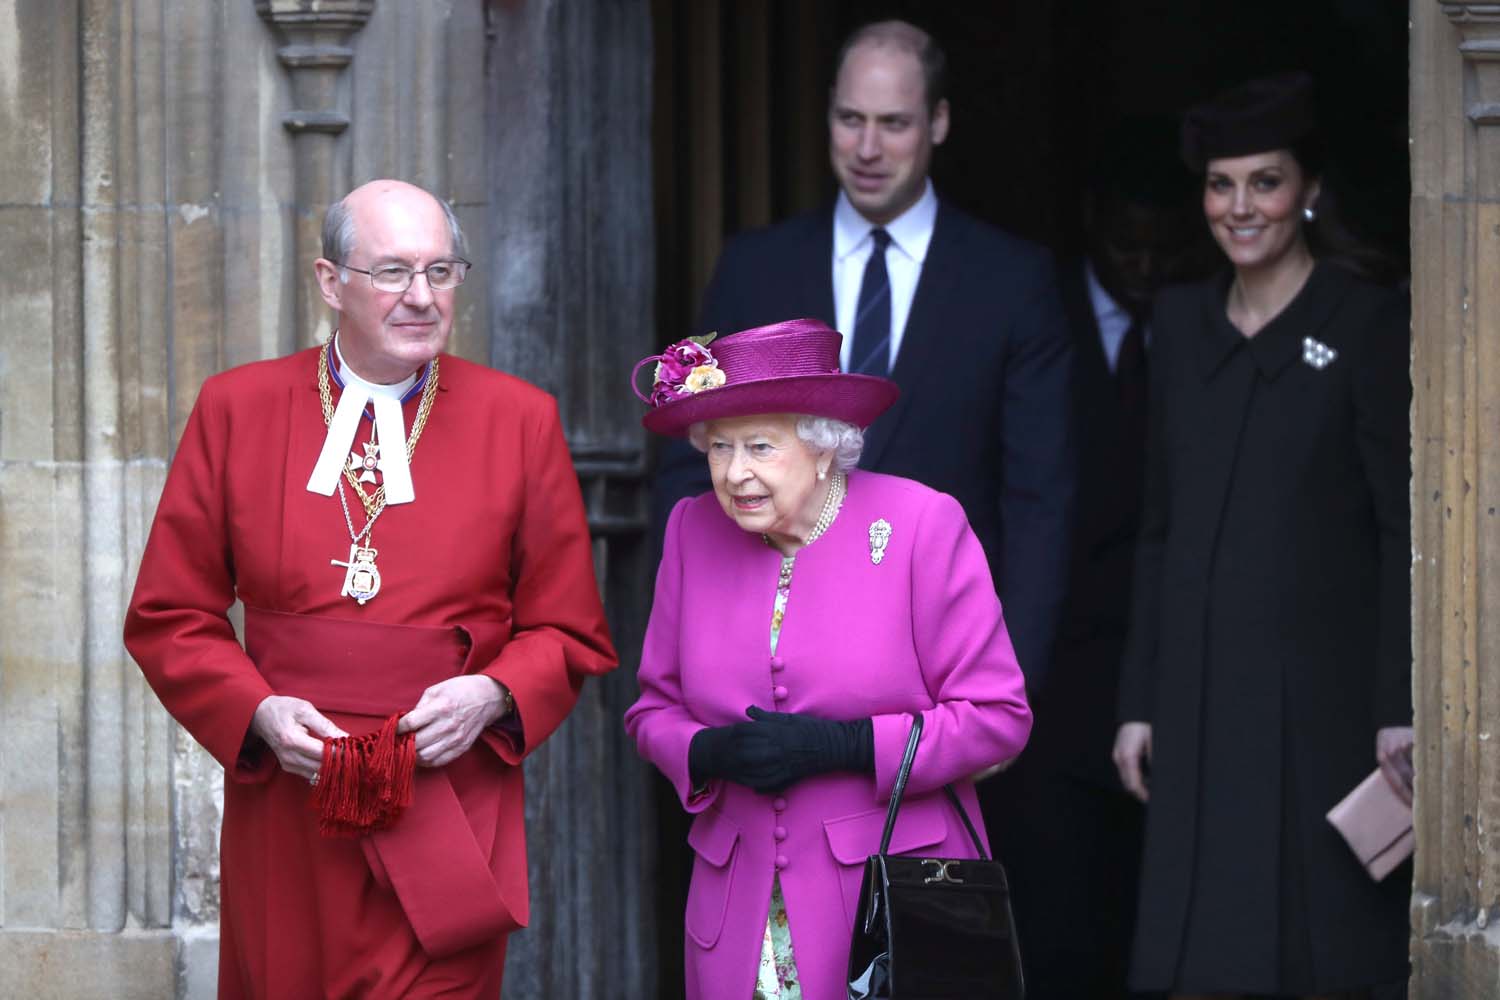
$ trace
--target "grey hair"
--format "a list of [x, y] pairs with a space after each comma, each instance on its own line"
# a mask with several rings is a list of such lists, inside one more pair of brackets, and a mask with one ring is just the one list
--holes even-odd
[[864, 443], [864, 433], [862, 429], [848, 422], [822, 416], [802, 415], [797, 418], [796, 430], [798, 437], [816, 451], [831, 451], [833, 455], [833, 471], [848, 472], [856, 466], [861, 456]]
[[[861, 456], [864, 442], [864, 431], [856, 425], [828, 417], [799, 414], [796, 418], [796, 434], [801, 441], [814, 451], [828, 451], [833, 453], [832, 469], [838, 472], [847, 472], [855, 468]], [[706, 452], [708, 447], [706, 422], [700, 421], [690, 425], [687, 434], [690, 443], [701, 452]]]
[[[353, 214], [346, 205], [346, 197], [330, 205], [325, 215], [322, 230], [322, 257], [339, 265], [345, 263], [354, 251], [356, 235]], [[461, 257], [467, 257], [468, 252], [467, 241], [460, 224], [450, 204], [446, 200], [434, 197], [443, 212], [450, 231], [451, 252]]]

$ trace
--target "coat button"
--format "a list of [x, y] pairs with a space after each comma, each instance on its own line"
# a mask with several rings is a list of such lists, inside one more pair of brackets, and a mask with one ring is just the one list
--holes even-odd
[[773, 690], [774, 697], [778, 700], [785, 700], [788, 696], [788, 689], [784, 686], [778, 685]]
[[770, 669], [773, 671], [779, 671], [785, 669], [785, 663], [784, 659], [778, 656], [773, 656], [770, 660]]
[[779, 841], [786, 839], [788, 834], [786, 828], [783, 826], [776, 826], [773, 831], [774, 838]]
[[777, 855], [775, 859], [775, 866], [778, 870], [785, 869], [788, 865], [788, 858], [784, 855]]
[[779, 812], [785, 810], [787, 806], [787, 800], [783, 797], [778, 797], [773, 800], [773, 809]]

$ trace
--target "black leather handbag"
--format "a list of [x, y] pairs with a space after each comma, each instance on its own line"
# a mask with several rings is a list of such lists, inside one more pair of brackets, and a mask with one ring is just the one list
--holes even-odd
[[879, 852], [867, 858], [848, 963], [848, 997], [853, 1000], [1016, 1000], [1024, 998], [1024, 984], [1005, 871], [999, 862], [986, 857], [980, 838], [950, 784], [944, 790], [956, 809], [979, 855], [977, 860], [888, 855], [889, 844], [921, 734], [923, 718], [916, 715], [890, 800]]

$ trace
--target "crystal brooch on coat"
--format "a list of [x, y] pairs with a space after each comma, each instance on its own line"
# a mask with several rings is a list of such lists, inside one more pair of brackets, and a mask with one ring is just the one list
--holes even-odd
[[892, 532], [892, 528], [889, 522], [882, 518], [872, 523], [869, 528], [870, 557], [873, 564], [878, 566], [883, 560], [886, 548]]
[[1303, 351], [1302, 358], [1304, 362], [1316, 370], [1322, 371], [1337, 358], [1338, 352], [1331, 347], [1311, 337], [1305, 337], [1303, 343]]

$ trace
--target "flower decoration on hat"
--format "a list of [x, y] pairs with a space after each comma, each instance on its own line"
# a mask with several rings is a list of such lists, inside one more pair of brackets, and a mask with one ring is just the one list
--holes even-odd
[[[711, 333], [700, 337], [690, 337], [670, 345], [663, 353], [645, 358], [637, 364], [632, 376], [632, 387], [639, 398], [655, 407], [689, 396], [723, 386], [726, 382], [726, 376], [708, 346], [717, 334]], [[633, 380], [640, 367], [656, 361], [652, 390], [649, 397], [642, 395]]]
[[[839, 364], [840, 334], [819, 319], [794, 319], [732, 333], [716, 340], [713, 335], [687, 338], [637, 363], [631, 373], [632, 392], [650, 408], [641, 421], [648, 430], [679, 437], [686, 436], [692, 424], [739, 416], [784, 413], [827, 417], [866, 427], [897, 398], [898, 388], [886, 378], [841, 372]], [[653, 365], [654, 381], [648, 398], [638, 384], [639, 372], [647, 365]]]

